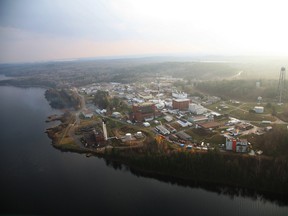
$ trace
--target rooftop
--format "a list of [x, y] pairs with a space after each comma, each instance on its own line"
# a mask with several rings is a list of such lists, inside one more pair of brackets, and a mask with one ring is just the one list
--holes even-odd
[[173, 101], [180, 102], [188, 102], [186, 101], [190, 102], [190, 99], [173, 99]]
[[181, 139], [186, 140], [190, 140], [193, 138], [191, 136], [186, 133], [182, 131], [179, 132], [175, 134]]
[[155, 105], [153, 103], [149, 102], [142, 102], [144, 103], [134, 104], [132, 105], [134, 106], [143, 107], [144, 106], [148, 106]]

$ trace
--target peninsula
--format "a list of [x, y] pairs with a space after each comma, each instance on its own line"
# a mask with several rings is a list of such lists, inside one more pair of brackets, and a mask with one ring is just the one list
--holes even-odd
[[[278, 80], [274, 80], [276, 71], [286, 70], [277, 63], [265, 62], [265, 66], [249, 62], [241, 64], [230, 62], [202, 62], [197, 60], [186, 62], [173, 62], [156, 59], [148, 59], [99, 61], [51, 62], [39, 64], [9, 65], [2, 66], [0, 73], [14, 78], [0, 81], [0, 85], [33, 86], [43, 86], [47, 89], [45, 96], [53, 108], [63, 110], [63, 116], [49, 116], [47, 121], [60, 121], [59, 125], [46, 129], [54, 147], [61, 150], [83, 153], [88, 157], [93, 155], [124, 164], [138, 172], [166, 176], [198, 183], [203, 182], [221, 184], [264, 192], [278, 194], [277, 196], [286, 196], [288, 191], [288, 135], [287, 130], [288, 114], [287, 93], [283, 90], [279, 102]], [[260, 69], [263, 73], [263, 79], [259, 80], [255, 75]]]
[[[272, 103], [262, 102], [259, 97], [257, 102], [242, 102], [235, 100], [224, 100], [219, 97], [206, 95], [188, 97], [188, 93], [184, 93], [171, 86], [165, 87], [170, 79], [163, 77], [160, 82], [145, 84], [135, 83], [131, 84], [107, 83], [92, 84], [75, 88], [65, 89], [65, 97], [72, 96], [79, 106], [70, 107], [60, 118], [54, 118], [62, 121], [58, 126], [47, 129], [47, 134], [52, 140], [53, 146], [63, 151], [70, 151], [85, 153], [87, 157], [94, 155], [124, 164], [143, 173], [147, 173], [174, 177], [195, 182], [206, 182], [229, 185], [258, 191], [279, 194], [286, 196], [288, 191], [287, 154], [286, 144], [288, 139], [285, 106], [280, 107]], [[280, 112], [275, 115], [275, 108], [281, 108]]]

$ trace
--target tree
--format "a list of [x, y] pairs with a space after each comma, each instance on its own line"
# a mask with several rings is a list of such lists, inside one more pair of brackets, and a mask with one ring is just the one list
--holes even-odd
[[272, 115], [275, 116], [277, 115], [277, 112], [275, 106], [272, 106]]
[[109, 104], [109, 98], [108, 100], [109, 94], [109, 93], [105, 91], [98, 90], [96, 94], [94, 96], [94, 100], [95, 106], [96, 104], [99, 108], [103, 109], [106, 109]]

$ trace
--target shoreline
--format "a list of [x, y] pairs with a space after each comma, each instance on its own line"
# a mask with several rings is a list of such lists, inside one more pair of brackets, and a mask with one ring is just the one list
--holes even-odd
[[[72, 152], [81, 154], [85, 154], [91, 156], [95, 156], [99, 158], [102, 158], [106, 161], [111, 161], [128, 167], [129, 171], [134, 174], [140, 176], [147, 177], [174, 184], [175, 183], [181, 185], [184, 181], [184, 186], [186, 185], [190, 186], [190, 183], [196, 183], [196, 185], [202, 184], [202, 183], [218, 187], [228, 187], [232, 188], [231, 191], [233, 191], [233, 189], [243, 191], [252, 191], [252, 194], [256, 194], [265, 197], [267, 196], [269, 198], [271, 196], [276, 198], [272, 200], [280, 201], [281, 205], [288, 205], [287, 198], [287, 187], [282, 191], [265, 190], [257, 188], [257, 185], [253, 185], [250, 187], [227, 181], [218, 181], [213, 178], [200, 178], [196, 176], [196, 178], [191, 178], [191, 176], [181, 175], [178, 174], [176, 168], [174, 171], [176, 172], [168, 172], [164, 170], [158, 169], [150, 169], [149, 167], [145, 168], [146, 164], [139, 166], [128, 157], [127, 158], [125, 154], [118, 156], [112, 153], [112, 148], [108, 149], [108, 151], [103, 150], [101, 151], [84, 148], [76, 147], [72, 145], [57, 145], [57, 141], [56, 137], [53, 137], [53, 132], [49, 134], [48, 130], [52, 130], [56, 127], [62, 126], [62, 130], [66, 130], [65, 124], [59, 118], [65, 114], [61, 114], [53, 120], [62, 122], [60, 124], [46, 129], [47, 136], [52, 140], [52, 146], [58, 150], [65, 152]], [[138, 155], [134, 154], [134, 157], [139, 159], [144, 155]]]
[[[47, 128], [46, 132], [48, 136], [52, 141], [52, 145], [57, 149], [64, 152], [71, 152], [84, 154], [88, 157], [93, 156], [109, 161], [123, 165], [144, 175], [149, 175], [167, 178], [176, 179], [179, 181], [203, 182], [236, 188], [240, 188], [244, 190], [251, 190], [261, 194], [265, 193], [281, 196], [288, 196], [288, 184], [276, 179], [272, 176], [267, 176], [266, 169], [270, 172], [275, 172], [274, 169], [280, 163], [277, 159], [265, 156], [249, 156], [245, 155], [226, 154], [214, 151], [189, 153], [185, 152], [173, 152], [171, 153], [139, 151], [131, 149], [123, 149], [111, 146], [92, 149], [83, 147], [76, 143], [75, 138], [68, 137], [71, 139], [68, 143], [60, 143], [64, 137], [68, 136], [67, 129], [71, 126], [66, 122], [71, 122], [69, 118], [74, 115], [70, 115], [65, 119], [64, 114], [60, 117], [54, 119], [61, 120], [60, 124], [51, 128]], [[280, 184], [284, 186], [283, 190], [278, 186], [274, 186], [272, 182], [276, 184]], [[272, 183], [260, 182], [263, 177], [267, 178], [266, 181]], [[242, 174], [246, 175], [248, 179], [242, 176]], [[161, 164], [166, 162], [166, 166]], [[177, 164], [173, 162], [178, 160]], [[246, 167], [241, 169], [241, 166]], [[258, 172], [258, 175], [253, 174]], [[150, 165], [154, 162], [153, 166]], [[231, 175], [226, 177], [227, 174]], [[255, 176], [251, 177], [250, 174]]]
[[[284, 205], [288, 205], [288, 195], [285, 191], [273, 190], [261, 189], [257, 187], [248, 187], [243, 184], [238, 184], [228, 180], [224, 181], [218, 181], [212, 178], [210, 179], [198, 177], [194, 178], [190, 176], [184, 175], [180, 175], [176, 173], [170, 172], [166, 172], [162, 170], [158, 169], [154, 169], [145, 168], [138, 166], [132, 162], [130, 156], [125, 157], [125, 152], [123, 156], [121, 154], [117, 156], [112, 151], [116, 149], [110, 148], [111, 149], [104, 148], [100, 151], [84, 148], [70, 148], [66, 146], [64, 149], [62, 145], [53, 144], [52, 142], [53, 147], [63, 152], [71, 152], [75, 153], [84, 154], [88, 157], [93, 157], [103, 158], [106, 162], [108, 161], [118, 164], [120, 167], [123, 166], [127, 167], [132, 173], [134, 172], [141, 176], [155, 178], [159, 180], [166, 179], [167, 182], [173, 182], [182, 185], [181, 182], [185, 182], [185, 185], [190, 185], [190, 183], [205, 184], [223, 187], [227, 187], [233, 189], [238, 189], [242, 191], [249, 191], [253, 194], [257, 194], [266, 197], [274, 197], [274, 200], [279, 201], [277, 198], [279, 198]], [[133, 156], [141, 158], [145, 157], [145, 155], [133, 155]], [[208, 153], [193, 153], [198, 155], [200, 154], [205, 155]], [[235, 156], [238, 157], [243, 157], [241, 156]], [[265, 160], [270, 160], [266, 158]]]
[[129, 160], [122, 157], [118, 157], [109, 153], [101, 153], [86, 149], [64, 149], [60, 147], [62, 146], [52, 145], [57, 149], [63, 152], [71, 152], [85, 155], [89, 157], [95, 157], [99, 158], [104, 159], [107, 165], [116, 169], [127, 169], [134, 175], [143, 177], [152, 178], [157, 180], [166, 182], [172, 184], [176, 184], [180, 186], [186, 186], [194, 188], [194, 187], [198, 187], [215, 192], [232, 196], [247, 196], [253, 198], [260, 197], [270, 201], [276, 202], [280, 205], [288, 205], [288, 194], [284, 192], [269, 190], [265, 190], [253, 187], [247, 187], [244, 185], [236, 184], [232, 182], [226, 181], [218, 181], [212, 178], [211, 179], [203, 178], [193, 178], [183, 175], [179, 175], [159, 170], [154, 170], [142, 168], [134, 164], [129, 162]]

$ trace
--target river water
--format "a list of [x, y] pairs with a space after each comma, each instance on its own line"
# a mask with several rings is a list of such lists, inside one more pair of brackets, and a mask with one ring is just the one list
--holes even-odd
[[288, 215], [288, 206], [280, 205], [275, 201], [270, 201], [257, 196], [251, 197], [247, 196], [229, 195], [218, 193], [199, 187], [182, 186], [148, 177], [143, 177], [134, 174], [125, 168], [117, 169], [110, 165], [103, 159], [67, 152], [62, 152], [52, 147], [51, 143], [44, 131], [49, 126], [45, 121], [47, 116], [60, 112], [51, 108], [44, 97], [45, 90], [41, 88], [21, 88], [0, 86], [0, 152], [1, 198], [0, 213], [70, 214], [91, 213], [99, 215], [173, 215], [186, 213], [196, 215], [283, 215]]

